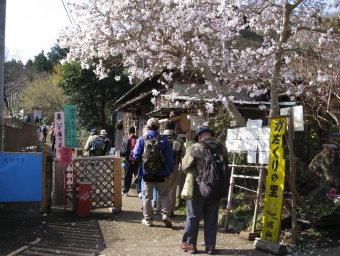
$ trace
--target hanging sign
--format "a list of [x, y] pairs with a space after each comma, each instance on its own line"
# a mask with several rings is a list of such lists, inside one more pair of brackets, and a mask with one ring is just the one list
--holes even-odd
[[269, 242], [278, 243], [281, 221], [282, 204], [284, 188], [285, 168], [285, 162], [283, 154], [283, 149], [282, 144], [286, 126], [286, 120], [283, 116], [282, 118], [274, 118], [270, 119], [270, 149], [268, 169], [268, 174], [266, 180], [266, 187], [265, 200], [263, 214], [263, 219], [261, 235], [261, 239], [269, 241]]
[[61, 152], [61, 148], [65, 146], [64, 135], [64, 112], [55, 112], [55, 130], [56, 142], [55, 146], [56, 152], [56, 156], [59, 160], [60, 158]]
[[61, 149], [61, 153], [60, 164], [63, 165], [68, 165], [72, 164], [72, 148], [70, 147], [62, 147]]
[[77, 146], [77, 137], [76, 118], [76, 105], [65, 105], [64, 108], [64, 121], [65, 141], [65, 146], [68, 147], [76, 148]]

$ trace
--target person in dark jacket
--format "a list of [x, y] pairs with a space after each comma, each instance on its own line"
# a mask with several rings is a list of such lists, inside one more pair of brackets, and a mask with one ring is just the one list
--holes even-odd
[[[135, 127], [131, 125], [128, 129], [128, 138], [125, 139], [122, 144], [120, 151], [120, 156], [125, 158], [125, 165], [124, 172], [125, 170], [124, 179], [124, 184], [122, 194], [123, 196], [127, 196], [130, 189], [133, 175], [134, 175], [136, 179], [138, 175], [138, 168], [139, 164], [137, 159], [134, 159], [133, 154], [132, 156], [132, 151], [138, 138], [135, 134]], [[136, 182], [136, 189], [138, 194], [142, 193], [141, 192], [141, 186], [139, 182]]]
[[107, 133], [105, 129], [102, 129], [100, 132], [99, 136], [101, 137], [105, 144], [104, 151], [103, 155], [108, 155], [110, 151], [111, 147], [111, 142], [109, 138], [107, 137]]
[[[155, 186], [157, 190], [159, 198], [160, 198], [162, 207], [161, 211], [162, 215], [162, 221], [165, 223], [166, 227], [172, 227], [172, 222], [168, 215], [169, 213], [169, 190], [168, 177], [170, 176], [174, 166], [174, 155], [172, 147], [170, 143], [165, 136], [161, 136], [160, 139], [159, 145], [161, 153], [164, 159], [164, 162], [161, 169], [157, 172], [153, 174], [149, 173], [143, 169], [142, 161], [142, 157], [144, 152], [144, 148], [146, 141], [150, 138], [159, 138], [160, 135], [158, 131], [160, 125], [158, 119], [154, 118], [150, 118], [147, 122], [147, 134], [138, 138], [136, 146], [133, 152], [135, 158], [139, 160], [140, 164], [139, 163], [138, 175], [143, 177], [143, 189], [144, 194], [143, 207], [143, 217], [142, 224], [148, 226], [153, 226], [153, 208], [151, 202], [153, 198], [153, 190]], [[163, 159], [158, 159], [161, 161]]]
[[[210, 255], [215, 254], [215, 252], [218, 218], [218, 213], [220, 201], [219, 199], [204, 198], [201, 193], [197, 182], [195, 182], [194, 189], [193, 198], [186, 201], [186, 219], [184, 232], [180, 248], [192, 254], [197, 253], [197, 239], [199, 228], [199, 222], [202, 217], [204, 220], [204, 235], [206, 252]], [[194, 143], [191, 147], [189, 151], [182, 160], [182, 168], [185, 173], [193, 172], [196, 177], [204, 171], [204, 156], [205, 152], [203, 143]], [[216, 147], [219, 143], [213, 138], [215, 134], [208, 126], [202, 126], [198, 128], [195, 138], [195, 142], [203, 142], [209, 145], [209, 147]], [[227, 160], [227, 149], [221, 145], [223, 149], [223, 154]]]

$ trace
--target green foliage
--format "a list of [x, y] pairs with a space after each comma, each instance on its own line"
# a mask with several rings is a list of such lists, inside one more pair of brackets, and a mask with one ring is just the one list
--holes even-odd
[[340, 215], [340, 206], [334, 203], [334, 199], [332, 198], [326, 197], [324, 201], [322, 203], [318, 204], [312, 204], [308, 207], [311, 214], [312, 214], [317, 217], [321, 217], [331, 215]]
[[53, 67], [54, 66], [60, 64], [62, 59], [63, 60], [66, 57], [69, 50], [64, 48], [62, 48], [58, 45], [56, 45], [52, 47], [50, 52], [48, 52], [47, 56], [49, 61]]
[[52, 64], [45, 55], [43, 50], [36, 56], [35, 57], [33, 63], [33, 70], [36, 72], [52, 72], [53, 68], [53, 66]]
[[238, 218], [247, 219], [251, 219], [251, 217], [253, 214], [254, 209], [251, 205], [247, 204], [243, 204], [245, 205], [240, 205], [236, 207], [233, 211], [233, 215]]
[[22, 93], [20, 99], [22, 109], [23, 108], [28, 112], [34, 109], [38, 109], [43, 111], [44, 116], [44, 122], [48, 123], [52, 123], [54, 120], [54, 112], [60, 111], [63, 109], [64, 101], [64, 96], [62, 90], [57, 85], [56, 81], [51, 74], [45, 73], [41, 73], [40, 75], [36, 75], [33, 81], [28, 84], [26, 88]]
[[[128, 77], [123, 74], [123, 66], [118, 66], [116, 70], [109, 73], [108, 77], [100, 80], [95, 76], [92, 69], [82, 69], [78, 62], [72, 62], [64, 65], [63, 64], [60, 76], [59, 85], [67, 96], [67, 104], [77, 105], [79, 121], [80, 126], [88, 130], [97, 127], [100, 129], [111, 129], [111, 125], [108, 114], [109, 114], [110, 106], [126, 92], [131, 88]], [[116, 81], [115, 76], [120, 76], [120, 80]]]
[[223, 115], [218, 115], [211, 118], [210, 119], [208, 126], [215, 132], [215, 138], [220, 142], [223, 144], [225, 144], [227, 134], [227, 130], [230, 126], [230, 119], [229, 115], [225, 114], [221, 114]]

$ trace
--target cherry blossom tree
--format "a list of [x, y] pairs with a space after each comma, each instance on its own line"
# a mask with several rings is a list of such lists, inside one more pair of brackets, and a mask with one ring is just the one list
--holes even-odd
[[[318, 0], [196, 0], [83, 0], [70, 2], [78, 23], [72, 27], [65, 29], [60, 38], [60, 46], [69, 48], [69, 60], [79, 59], [83, 67], [87, 67], [94, 59], [98, 60], [95, 71], [99, 77], [104, 77], [110, 70], [108, 64], [112, 57], [121, 54], [125, 65], [129, 71], [130, 78], [143, 78], [163, 74], [161, 83], [171, 83], [176, 73], [180, 73], [188, 77], [200, 77], [192, 80], [191, 87], [201, 86], [200, 95], [212, 93], [223, 102], [230, 115], [239, 126], [243, 126], [245, 123], [232, 101], [232, 94], [236, 91], [247, 91], [251, 97], [270, 93], [271, 106], [270, 115], [279, 115], [279, 94], [286, 94], [293, 98], [304, 93], [309, 88], [304, 85], [312, 83], [317, 86], [319, 74], [305, 69], [309, 74], [301, 74], [298, 63], [306, 56], [302, 53], [307, 43], [313, 47], [318, 45], [339, 44], [339, 32], [331, 27], [325, 26], [319, 19], [338, 1]], [[242, 36], [242, 32], [254, 33], [260, 40], [250, 40]], [[338, 49], [330, 48], [328, 52], [322, 52], [323, 59], [335, 53], [339, 56]], [[323, 74], [329, 72], [323, 67], [319, 67]], [[334, 68], [340, 59], [333, 58]], [[206, 106], [211, 112], [211, 104]], [[302, 82], [297, 85], [297, 80]]]

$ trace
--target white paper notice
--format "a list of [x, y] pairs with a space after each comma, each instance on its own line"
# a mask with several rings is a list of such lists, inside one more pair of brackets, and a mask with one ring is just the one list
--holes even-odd
[[240, 139], [251, 140], [257, 140], [259, 135], [258, 132], [258, 128], [245, 128], [247, 129], [243, 131], [243, 137]]
[[256, 164], [256, 151], [248, 151], [247, 154], [247, 162], [249, 163]]
[[247, 122], [246, 127], [249, 128], [261, 128], [262, 126], [262, 124], [263, 120], [259, 119], [257, 120], [253, 120], [249, 119]]
[[258, 160], [259, 164], [268, 164], [269, 160], [269, 152], [264, 152], [260, 151], [259, 153], [259, 157]]
[[241, 143], [241, 152], [254, 151], [258, 150], [257, 149], [258, 140], [242, 140]]
[[244, 137], [244, 136], [246, 129], [245, 127], [240, 127], [242, 128], [238, 128], [237, 139], [243, 139]]
[[235, 140], [237, 139], [238, 129], [236, 128], [234, 129], [227, 129], [227, 139], [230, 140]]
[[262, 128], [258, 128], [258, 136], [261, 141], [261, 139], [264, 140], [269, 140], [270, 136], [270, 128], [268, 127], [264, 127]]
[[257, 145], [258, 151], [268, 152], [270, 151], [269, 146], [269, 139], [267, 140], [259, 140], [257, 141]]
[[230, 152], [240, 152], [241, 150], [240, 151], [241, 145], [241, 140], [227, 140], [226, 143], [226, 147], [229, 153]]

